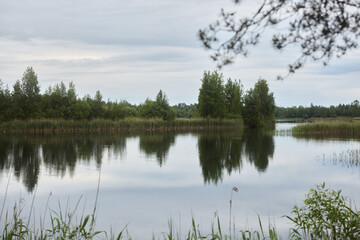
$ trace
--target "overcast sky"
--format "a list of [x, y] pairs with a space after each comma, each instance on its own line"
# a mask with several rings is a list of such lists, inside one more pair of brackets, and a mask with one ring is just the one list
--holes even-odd
[[[213, 71], [217, 65], [208, 58], [210, 53], [203, 48], [197, 37], [198, 30], [205, 27], [216, 20], [221, 8], [236, 9], [231, 0], [133, 0], [129, 1], [113, 0], [94, 1], [90, 0], [0, 0], [0, 78], [11, 89], [16, 80], [20, 79], [27, 66], [32, 66], [37, 74], [43, 92], [49, 86], [63, 81], [66, 85], [70, 81], [74, 81], [79, 97], [89, 94], [94, 97], [96, 90], [100, 90], [105, 100], [126, 100], [134, 104], [144, 102], [146, 98], [154, 98], [160, 89], [166, 92], [171, 105], [182, 102], [189, 103], [196, 103], [203, 73], [208, 70]], [[248, 58], [239, 58], [236, 63], [221, 70], [225, 78], [240, 79], [245, 88], [249, 90], [260, 77], [268, 80], [270, 89], [274, 92], [276, 102], [278, 106], [310, 105], [310, 103], [327, 106], [342, 103], [350, 103], [356, 99], [360, 100], [360, 50], [353, 51], [341, 59], [336, 59], [325, 69], [320, 63], [308, 62], [306, 67], [292, 76], [282, 81], [275, 80], [277, 75], [286, 73], [287, 65], [295, 59], [294, 50], [285, 50], [281, 53], [274, 51], [269, 42], [264, 39], [259, 46], [251, 50]], [[244, 1], [236, 10], [243, 14], [251, 13], [255, 8], [258, 1]]]

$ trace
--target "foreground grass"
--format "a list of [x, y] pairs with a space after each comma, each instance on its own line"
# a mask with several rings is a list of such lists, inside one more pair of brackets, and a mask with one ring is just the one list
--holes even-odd
[[207, 129], [228, 128], [237, 128], [242, 127], [242, 121], [237, 119], [225, 119], [221, 120], [217, 119], [203, 119], [199, 118], [189, 119], [176, 119], [172, 121], [166, 121], [159, 119], [125, 118], [127, 119], [112, 121], [114, 120], [99, 119], [83, 121], [57, 119], [14, 120], [14, 121], [0, 123], [0, 132], [24, 132], [28, 133], [51, 132], [105, 132], [128, 131], [157, 131], [180, 130]]
[[[295, 205], [292, 211], [292, 216], [284, 216], [292, 223], [294, 227], [290, 229], [290, 233], [287, 239], [360, 239], [360, 212], [353, 210], [346, 197], [342, 196], [340, 191], [329, 190], [325, 187], [325, 183], [309, 191], [304, 202], [304, 206], [299, 207]], [[16, 239], [37, 239], [41, 240], [52, 239], [133, 239], [125, 227], [120, 233], [116, 233], [95, 230], [96, 210], [96, 203], [93, 213], [79, 219], [75, 215], [78, 204], [72, 212], [67, 207], [65, 211], [49, 211], [50, 222], [50, 226], [45, 228], [46, 211], [42, 219], [40, 216], [40, 227], [36, 228], [29, 225], [31, 217], [31, 211], [29, 217], [22, 217], [21, 201], [19, 205], [15, 205], [11, 213], [7, 212], [5, 218], [5, 223], [2, 222], [3, 208], [0, 210], [0, 237], [5, 240]], [[233, 239], [254, 240], [266, 239], [273, 240], [281, 239], [275, 228], [271, 225], [263, 228], [260, 216], [258, 231], [245, 230], [235, 231], [235, 226], [231, 227], [231, 223], [227, 234], [226, 235], [221, 227], [219, 218], [217, 218], [209, 233], [202, 233], [198, 224], [192, 219], [191, 227], [185, 236], [182, 236], [176, 231], [171, 219], [168, 223], [169, 231], [159, 236], [152, 235], [152, 239], [177, 240], [181, 239], [192, 240], [202, 239], [213, 240], [229, 240]], [[231, 198], [230, 203], [230, 214], [231, 212]]]
[[295, 135], [314, 135], [335, 136], [340, 136], [345, 135], [351, 137], [359, 137], [360, 135], [360, 122], [348, 121], [325, 121], [323, 122], [318, 122], [302, 124], [303, 125], [298, 125], [292, 128], [292, 133]]
[[[9, 219], [9, 215], [7, 212], [5, 219], [5, 226], [0, 229], [0, 238], [5, 240], [16, 239], [32, 239], [36, 240], [57, 239], [114, 239], [124, 239], [133, 240], [126, 227], [119, 233], [114, 233], [111, 231], [95, 230], [95, 215], [91, 214], [79, 219], [75, 216], [76, 209], [72, 211], [67, 210], [63, 213], [61, 210], [57, 212], [53, 211], [50, 212], [50, 227], [44, 228], [44, 218], [40, 220], [40, 228], [36, 228], [29, 225], [28, 217], [21, 217], [23, 211], [15, 204], [12, 215]], [[278, 235], [275, 228], [270, 225], [264, 232], [260, 218], [259, 216], [259, 230], [245, 230], [235, 231], [235, 225], [231, 234], [224, 234], [218, 217], [216, 223], [212, 225], [210, 233], [205, 233], [201, 231], [200, 226], [193, 218], [190, 230], [183, 236], [176, 230], [172, 220], [168, 220], [168, 231], [157, 236], [149, 236], [149, 238], [162, 240], [178, 240], [182, 239], [191, 240], [229, 240], [256, 240], [265, 239], [274, 240], [281, 239]]]

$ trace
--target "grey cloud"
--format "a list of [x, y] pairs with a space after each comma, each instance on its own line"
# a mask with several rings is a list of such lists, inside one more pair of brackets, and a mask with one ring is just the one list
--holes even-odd
[[[63, 1], [11, 1], [7, 0], [0, 3], [1, 14], [0, 31], [0, 36], [12, 36], [22, 39], [38, 38], [72, 40], [90, 43], [113, 44], [189, 46], [199, 45], [196, 39], [196, 31], [203, 25], [204, 12], [206, 8], [200, 0], [196, 3], [192, 1], [123, 1], [108, 0], [104, 1], [87, 1], [83, 0], [71, 1], [67, 0]], [[212, 5], [215, 1], [207, 1]]]

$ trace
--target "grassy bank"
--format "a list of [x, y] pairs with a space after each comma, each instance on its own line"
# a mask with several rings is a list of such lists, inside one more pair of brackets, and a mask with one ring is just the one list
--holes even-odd
[[239, 128], [243, 125], [241, 120], [231, 119], [225, 119], [221, 120], [215, 119], [202, 119], [198, 118], [192, 119], [176, 119], [173, 121], [165, 121], [160, 119], [125, 118], [125, 119], [113, 121], [111, 120], [99, 119], [86, 121], [66, 120], [39, 119], [22, 121], [23, 120], [18, 120], [0, 123], [0, 132], [23, 132], [30, 133], [53, 132], [105, 132], [128, 131], [157, 131], [180, 130], [212, 129], [227, 128]]
[[296, 126], [292, 128], [292, 133], [295, 135], [317, 135], [332, 136], [336, 137], [337, 136], [341, 136], [345, 135], [351, 137], [359, 137], [360, 135], [360, 122], [348, 121], [321, 121], [323, 122], [318, 121], [320, 122], [308, 123], [301, 125]]

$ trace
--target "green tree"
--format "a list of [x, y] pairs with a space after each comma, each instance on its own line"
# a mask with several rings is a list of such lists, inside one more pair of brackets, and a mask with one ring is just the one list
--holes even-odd
[[240, 82], [241, 81], [234, 81], [234, 82], [229, 78], [225, 86], [225, 97], [227, 108], [229, 118], [230, 117], [241, 117], [242, 105], [242, 86]]
[[[252, 16], [248, 17], [239, 16], [235, 11], [229, 12], [221, 11], [220, 18], [215, 23], [204, 29], [199, 31], [199, 37], [205, 47], [214, 51], [211, 57], [217, 63], [219, 67], [232, 63], [238, 55], [247, 55], [250, 47], [258, 44], [259, 40], [265, 29], [278, 27], [278, 32], [273, 35], [272, 44], [275, 49], [281, 50], [289, 46], [294, 45], [300, 48], [300, 55], [293, 63], [289, 65], [289, 73], [293, 73], [298, 69], [302, 67], [309, 58], [315, 61], [321, 61], [326, 65], [334, 56], [339, 57], [345, 54], [349, 51], [358, 47], [358, 41], [360, 34], [360, 1], [356, 0], [345, 0], [343, 1], [335, 0], [263, 0], [257, 11]], [[241, 2], [240, 0], [232, 0], [237, 4]]]
[[260, 109], [260, 101], [259, 97], [253, 89], [251, 88], [252, 89], [248, 90], [244, 97], [244, 99], [243, 118], [244, 124], [251, 127], [263, 126], [264, 124], [261, 114]]
[[22, 92], [21, 85], [20, 81], [18, 79], [15, 84], [13, 86], [13, 90], [11, 94], [12, 102], [12, 118], [15, 119], [25, 119], [26, 117], [26, 116], [23, 109], [24, 109], [24, 96]]
[[93, 100], [92, 100], [90, 105], [91, 107], [91, 117], [94, 118], [102, 118], [104, 113], [104, 102], [102, 100], [102, 95], [99, 90], [97, 90]]
[[209, 71], [204, 73], [202, 80], [202, 85], [199, 90], [198, 103], [198, 107], [199, 113], [201, 117], [222, 118], [224, 118], [226, 113], [226, 107], [225, 92], [223, 84], [223, 75], [218, 73], [217, 71], [211, 72]]
[[156, 117], [161, 118], [166, 121], [170, 121], [174, 119], [176, 115], [176, 113], [169, 105], [167, 97], [165, 93], [161, 90], [160, 90], [156, 97], [155, 101], [148, 99], [146, 99], [145, 103], [141, 104], [139, 107], [139, 113], [141, 117], [149, 118]]
[[37, 76], [34, 71], [32, 67], [28, 67], [24, 73], [21, 82], [17, 81], [14, 86], [13, 98], [14, 107], [15, 107], [14, 111], [18, 113], [14, 115], [19, 118], [25, 119], [38, 117], [40, 113], [41, 100], [40, 89]]
[[256, 84], [255, 83], [254, 90], [259, 97], [260, 105], [260, 111], [265, 121], [274, 121], [275, 119], [275, 100], [272, 92], [269, 92], [269, 88], [266, 80], [260, 78]]
[[157, 107], [156, 102], [148, 98], [147, 98], [144, 103], [140, 104], [139, 109], [139, 115], [144, 118], [151, 118], [160, 117], [160, 115], [157, 110], [158, 110]]
[[108, 118], [114, 120], [123, 119], [127, 116], [128, 106], [127, 108], [127, 104], [124, 100], [124, 102], [118, 102], [120, 103], [114, 102], [108, 102], [107, 105], [107, 109], [106, 118]]
[[74, 114], [75, 114], [73, 111], [73, 106], [77, 104], [77, 96], [75, 86], [75, 84], [71, 81], [70, 80], [66, 96], [66, 105], [65, 118], [69, 119], [73, 118]]
[[65, 84], [62, 82], [59, 83], [61, 84], [57, 84], [53, 87], [49, 86], [44, 95], [43, 96], [43, 111], [44, 117], [49, 118], [64, 118], [65, 116], [66, 109], [67, 105], [67, 92]]
[[176, 115], [175, 111], [169, 106], [168, 99], [165, 93], [161, 90], [160, 90], [156, 97], [156, 104], [161, 117], [163, 118], [163, 120], [169, 121], [174, 119]]
[[275, 103], [273, 93], [269, 92], [268, 84], [267, 84], [266, 80], [261, 79], [255, 84], [254, 89], [250, 89], [247, 93], [244, 98], [243, 119], [246, 125], [255, 127], [258, 126], [264, 126], [269, 124], [273, 124], [275, 119]]
[[184, 103], [180, 103], [172, 107], [175, 111], [178, 118], [186, 118], [197, 117], [199, 116], [198, 111], [197, 104], [192, 104], [188, 105]]
[[3, 83], [1, 79], [0, 80], [0, 122], [3, 121], [7, 121], [11, 119], [11, 95], [9, 90], [6, 86], [6, 88], [3, 87]]
[[79, 120], [85, 120], [90, 118], [91, 112], [91, 107], [87, 100], [84, 98], [82, 99], [80, 99], [76, 100], [75, 104], [72, 104], [69, 108], [69, 110], [72, 114], [72, 119]]

